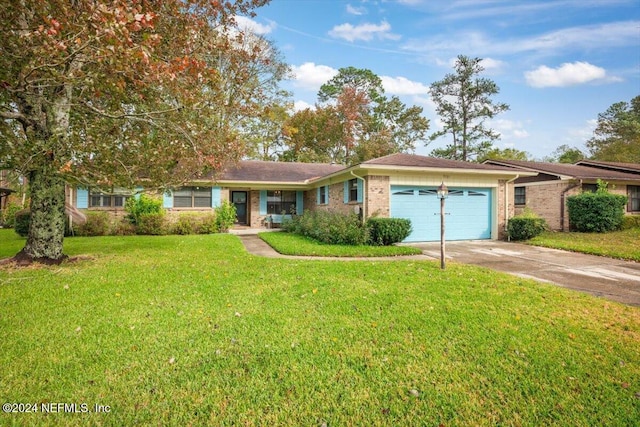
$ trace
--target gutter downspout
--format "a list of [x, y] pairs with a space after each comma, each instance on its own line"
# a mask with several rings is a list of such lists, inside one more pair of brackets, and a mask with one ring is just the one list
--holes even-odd
[[366, 182], [364, 178], [355, 174], [353, 171], [350, 171], [350, 174], [356, 178], [362, 180], [363, 184], [363, 188], [362, 207], [362, 223], [365, 224], [366, 220], [366, 200], [367, 202], [366, 193], [367, 195], [366, 186]]
[[565, 230], [565, 207], [566, 193], [575, 188], [579, 186], [582, 187], [583, 181], [582, 179], [579, 179], [578, 183], [575, 184], [569, 187], [562, 191], [561, 196], [560, 216], [561, 224], [561, 231], [564, 232]]
[[517, 174], [514, 178], [506, 181], [505, 184], [505, 218], [504, 231], [508, 239], [508, 235], [507, 231], [508, 229], [509, 215], [509, 205], [508, 184], [512, 183], [513, 182], [519, 178], [519, 174]]

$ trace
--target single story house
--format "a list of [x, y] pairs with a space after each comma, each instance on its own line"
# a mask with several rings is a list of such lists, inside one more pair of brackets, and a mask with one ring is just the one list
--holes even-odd
[[[436, 241], [440, 239], [440, 203], [435, 191], [442, 182], [450, 189], [446, 203], [446, 235], [448, 240], [489, 239], [503, 238], [507, 220], [514, 212], [512, 192], [513, 181], [519, 177], [530, 177], [537, 173], [520, 171], [506, 166], [455, 161], [408, 154], [393, 154], [349, 167], [331, 164], [243, 161], [223, 172], [217, 180], [209, 179], [194, 181], [187, 186], [168, 190], [163, 197], [163, 204], [171, 216], [190, 211], [209, 211], [226, 199], [234, 204], [237, 211], [237, 226], [260, 227], [281, 223], [283, 215], [300, 214], [307, 210], [328, 210], [360, 213], [365, 219], [372, 216], [406, 218], [411, 219], [413, 231], [406, 241]], [[127, 196], [126, 192], [106, 194], [87, 189], [78, 188], [68, 193], [68, 203], [81, 210], [101, 209], [117, 212], [122, 210]]]
[[554, 230], [564, 231], [570, 228], [566, 201], [567, 197], [579, 194], [584, 191], [596, 191], [598, 179], [607, 183], [610, 192], [627, 196], [626, 214], [640, 214], [640, 164], [602, 162], [585, 160], [572, 164], [505, 160], [487, 160], [483, 164], [496, 166], [509, 167], [521, 172], [536, 172], [536, 176], [521, 176], [514, 181], [513, 200], [515, 207], [515, 214], [522, 212], [525, 208], [529, 208], [546, 220], [550, 228]]

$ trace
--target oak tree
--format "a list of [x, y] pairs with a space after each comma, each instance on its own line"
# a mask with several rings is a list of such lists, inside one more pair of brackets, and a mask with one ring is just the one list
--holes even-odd
[[18, 258], [56, 263], [64, 259], [63, 249], [65, 185], [132, 188], [141, 184], [148, 188], [161, 188], [218, 170], [241, 157], [244, 143], [241, 134], [242, 122], [260, 115], [260, 87], [244, 85], [253, 75], [251, 65], [264, 60], [259, 45], [246, 49], [244, 32], [236, 28], [234, 16], [252, 15], [255, 8], [264, 5], [269, 0], [238, 0], [231, 2], [204, 0], [114, 0], [97, 2], [90, 0], [0, 0], [0, 168], [13, 170], [27, 176], [30, 187], [31, 225], [26, 243]]

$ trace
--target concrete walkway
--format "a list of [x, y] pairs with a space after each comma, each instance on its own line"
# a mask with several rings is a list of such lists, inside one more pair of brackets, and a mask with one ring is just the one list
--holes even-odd
[[[508, 242], [483, 240], [446, 242], [446, 258], [456, 262], [476, 265], [568, 288], [634, 306], [640, 306], [640, 263], [595, 256]], [[230, 231], [239, 236], [248, 252], [258, 256], [274, 258], [345, 261], [361, 260], [374, 261], [407, 260], [438, 260], [440, 256], [439, 242], [416, 243], [410, 245], [420, 248], [424, 255], [374, 258], [352, 258], [287, 256], [279, 254], [257, 236], [257, 233], [265, 230], [246, 229]]]
[[424, 255], [398, 256], [394, 257], [331, 257], [309, 256], [295, 256], [283, 255], [277, 252], [255, 234], [250, 233], [236, 233], [249, 253], [259, 256], [271, 258], [299, 259], [310, 260], [352, 261], [384, 261], [407, 260], [433, 260], [432, 256]]

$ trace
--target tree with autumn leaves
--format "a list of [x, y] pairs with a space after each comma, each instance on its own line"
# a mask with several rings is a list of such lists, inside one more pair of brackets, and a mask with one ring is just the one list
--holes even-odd
[[116, 187], [132, 188], [138, 185], [159, 189], [220, 170], [226, 165], [239, 159], [244, 151], [242, 131], [263, 114], [271, 98], [269, 79], [260, 79], [260, 71], [284, 73], [284, 68], [276, 70], [268, 43], [251, 42], [246, 34], [235, 26], [234, 16], [251, 14], [269, 0], [238, 0], [231, 2], [204, 0], [115, 0], [104, 2], [85, 0], [0, 0], [0, 168], [13, 170], [28, 177], [30, 188], [31, 225], [25, 247], [16, 258], [54, 262], [62, 261], [65, 206], [65, 183], [109, 189]]
[[413, 151], [417, 142], [423, 142], [430, 123], [422, 114], [422, 108], [416, 106], [408, 107], [396, 96], [386, 98], [381, 78], [368, 69], [360, 69], [353, 67], [346, 67], [339, 70], [337, 75], [322, 86], [318, 93], [318, 102], [314, 109], [307, 109], [294, 113], [287, 123], [286, 136], [288, 147], [281, 158], [288, 161], [314, 161], [353, 164], [394, 153]]

